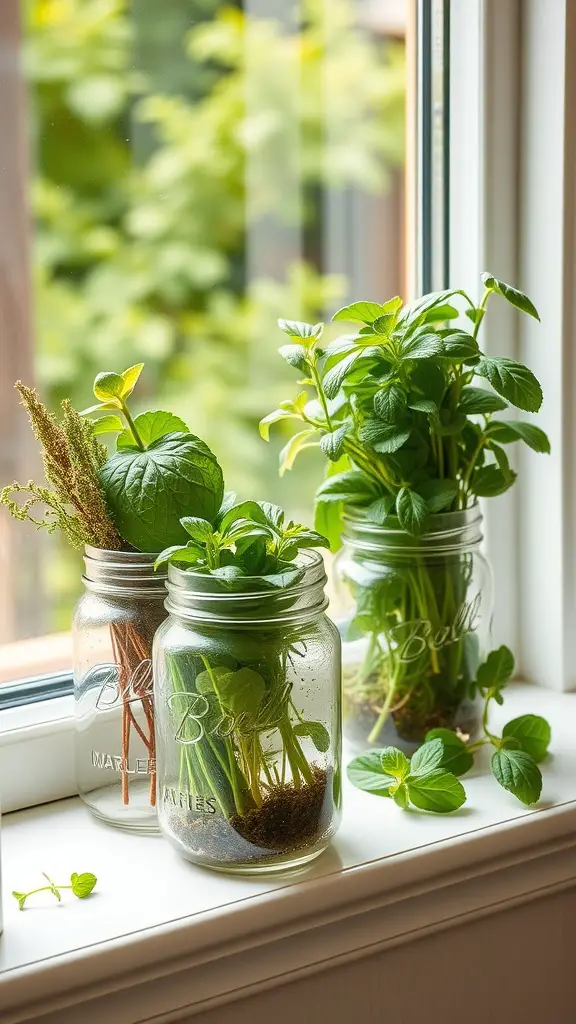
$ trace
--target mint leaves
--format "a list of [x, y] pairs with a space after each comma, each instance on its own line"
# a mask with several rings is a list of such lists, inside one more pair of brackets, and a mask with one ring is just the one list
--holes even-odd
[[26, 902], [30, 897], [38, 893], [48, 891], [60, 902], [62, 898], [61, 894], [61, 890], [71, 890], [76, 897], [82, 899], [88, 897], [94, 889], [97, 883], [97, 879], [95, 875], [87, 872], [80, 874], [73, 872], [70, 878], [70, 884], [66, 885], [58, 885], [51, 880], [47, 874], [43, 872], [43, 876], [49, 884], [38, 888], [25, 893], [15, 890], [11, 893], [18, 902], [20, 910], [24, 910]]
[[[492, 422], [492, 415], [511, 406], [534, 413], [542, 406], [542, 388], [530, 369], [515, 360], [483, 353], [479, 335], [490, 299], [503, 299], [521, 312], [539, 319], [535, 307], [524, 294], [490, 274], [483, 274], [484, 292], [478, 306], [460, 289], [428, 294], [404, 307], [397, 296], [387, 302], [357, 301], [338, 310], [332, 320], [351, 324], [354, 332], [324, 344], [322, 325], [279, 320], [279, 327], [294, 341], [280, 348], [280, 355], [300, 374], [299, 385], [314, 389], [314, 399], [301, 391], [294, 401], [284, 401], [260, 422], [261, 435], [268, 441], [271, 424], [292, 418], [301, 422], [281, 455], [280, 473], [291, 470], [300, 452], [318, 444], [327, 460], [327, 481], [317, 490], [317, 521], [333, 537], [344, 505], [361, 507], [368, 520], [382, 524], [380, 499], [391, 500], [385, 517], [395, 515], [406, 533], [422, 535], [434, 513], [468, 508], [480, 497], [496, 497], [516, 482], [502, 445], [520, 440], [537, 453], [549, 453], [549, 442], [543, 431], [532, 423]], [[333, 490], [330, 482], [334, 463], [342, 473], [359, 473], [372, 493], [372, 501], [365, 500], [365, 489], [356, 485]], [[443, 505], [429, 499], [425, 491], [445, 483], [450, 486], [449, 498]], [[468, 317], [469, 330], [449, 324], [463, 313]], [[484, 378], [489, 386], [477, 386]]]
[[227, 492], [214, 522], [197, 516], [185, 516], [180, 521], [181, 527], [190, 538], [185, 545], [169, 545], [157, 558], [155, 566], [171, 562], [185, 569], [214, 576], [231, 588], [239, 581], [239, 586], [244, 588], [248, 578], [256, 578], [256, 586], [266, 585], [281, 587], [297, 582], [302, 570], [293, 563], [299, 551], [304, 548], [329, 546], [327, 539], [315, 531], [286, 519], [284, 511], [278, 506], [266, 502], [246, 501], [238, 503], [235, 494]]
[[538, 765], [546, 756], [551, 738], [550, 724], [540, 716], [528, 714], [515, 718], [506, 724], [500, 737], [488, 729], [488, 713], [491, 700], [501, 705], [504, 701], [503, 692], [514, 672], [514, 657], [508, 648], [503, 645], [491, 652], [477, 670], [476, 679], [471, 686], [471, 695], [478, 693], [485, 699], [482, 722], [483, 737], [468, 745], [461, 736], [449, 729], [441, 728], [429, 730], [424, 743], [409, 760], [400, 750], [390, 747], [356, 757], [348, 766], [348, 777], [356, 787], [375, 795], [392, 797], [399, 806], [407, 809], [411, 804], [420, 809], [443, 813], [455, 810], [465, 802], [466, 793], [457, 776], [464, 776], [474, 765], [474, 754], [484, 746], [491, 745], [494, 749], [491, 759], [491, 771], [499, 785], [527, 806], [538, 802], [542, 789], [542, 776]]
[[463, 786], [455, 776], [443, 768], [444, 747], [441, 739], [433, 739], [420, 747], [410, 760], [398, 749], [390, 747], [355, 758], [347, 767], [348, 779], [358, 788], [375, 795], [389, 796], [404, 810], [412, 804], [419, 809], [442, 813], [448, 813], [458, 809], [467, 800]]

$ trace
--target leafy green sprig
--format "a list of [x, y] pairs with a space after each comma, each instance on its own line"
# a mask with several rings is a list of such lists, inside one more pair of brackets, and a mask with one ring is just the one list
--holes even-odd
[[[332, 538], [336, 537], [342, 504], [362, 507], [368, 518], [380, 525], [393, 512], [406, 531], [420, 534], [430, 513], [467, 508], [479, 498], [499, 495], [508, 489], [516, 479], [504, 446], [520, 440], [537, 452], [550, 452], [549, 440], [541, 429], [528, 422], [494, 419], [494, 414], [506, 410], [509, 404], [528, 412], [537, 412], [543, 399], [540, 384], [527, 366], [505, 357], [487, 356], [479, 347], [479, 333], [490, 298], [497, 293], [522, 312], [539, 319], [536, 309], [525, 295], [489, 274], [483, 274], [484, 292], [477, 306], [462, 289], [432, 293], [405, 307], [397, 296], [382, 304], [368, 301], [355, 302], [337, 311], [332, 320], [355, 323], [358, 330], [323, 345], [324, 326], [279, 319], [279, 326], [292, 340], [278, 350], [285, 360], [304, 375], [299, 384], [315, 389], [315, 399], [302, 390], [295, 399], [283, 402], [260, 422], [261, 436], [268, 440], [270, 425], [292, 418], [305, 424], [292, 437], [280, 454], [280, 473], [292, 468], [299, 451], [319, 445], [328, 461], [327, 478], [317, 491], [317, 527]], [[463, 312], [472, 328], [449, 326]], [[479, 388], [472, 383], [477, 376], [491, 386]]]
[[400, 808], [407, 809], [411, 804], [420, 809], [442, 813], [452, 812], [462, 806], [466, 799], [465, 789], [456, 776], [443, 766], [444, 745], [440, 739], [433, 739], [421, 746], [410, 760], [399, 749], [392, 747], [372, 751], [356, 758], [347, 766], [348, 779], [358, 788], [376, 795], [391, 797]]
[[250, 500], [238, 502], [234, 492], [227, 492], [214, 524], [200, 517], [183, 517], [180, 522], [191, 538], [186, 544], [167, 547], [157, 558], [156, 567], [171, 562], [184, 568], [211, 575], [227, 582], [248, 577], [263, 577], [269, 585], [281, 587], [294, 582], [301, 571], [294, 568], [294, 559], [302, 548], [329, 546], [327, 539], [315, 531], [286, 519], [284, 511], [278, 506], [269, 503]]
[[62, 898], [61, 890], [71, 890], [76, 897], [82, 899], [88, 897], [93, 891], [97, 883], [97, 879], [95, 875], [91, 873], [85, 873], [79, 874], [75, 872], [70, 876], [70, 884], [64, 885], [58, 885], [52, 881], [47, 874], [43, 872], [43, 876], [49, 884], [24, 893], [17, 891], [11, 893], [18, 902], [20, 910], [24, 910], [26, 901], [32, 896], [38, 893], [50, 891], [60, 903]]
[[[504, 700], [502, 692], [508, 684], [514, 672], [514, 657], [506, 645], [492, 651], [478, 669], [476, 679], [472, 686], [472, 694], [479, 693], [484, 699], [482, 722], [483, 737], [470, 744], [454, 731], [443, 728], [429, 730], [424, 743], [410, 761], [396, 748], [372, 751], [354, 759], [348, 766], [348, 777], [356, 787], [381, 796], [392, 796], [400, 806], [407, 807], [410, 802], [423, 809], [447, 812], [456, 808], [451, 805], [457, 794], [466, 794], [454, 788], [454, 780], [466, 774], [474, 766], [476, 753], [485, 746], [492, 747], [491, 770], [497, 782], [527, 806], [538, 802], [542, 789], [542, 775], [538, 765], [546, 756], [551, 739], [551, 727], [544, 717], [531, 714], [523, 715], [508, 722], [499, 736], [489, 730], [489, 710], [492, 700], [502, 706]], [[433, 777], [424, 781], [414, 778], [430, 772]]]
[[472, 695], [477, 692], [484, 700], [482, 723], [483, 737], [468, 746], [454, 733], [449, 730], [431, 730], [425, 739], [440, 738], [445, 743], [446, 757], [457, 758], [457, 763], [452, 762], [451, 770], [460, 775], [465, 774], [474, 764], [474, 754], [484, 747], [492, 747], [491, 770], [497, 782], [526, 805], [535, 804], [540, 797], [543, 783], [539, 764], [546, 756], [551, 739], [551, 728], [547, 720], [540, 716], [529, 714], [513, 719], [505, 725], [499, 737], [489, 729], [489, 711], [492, 700], [501, 706], [504, 702], [503, 692], [514, 673], [514, 658], [512, 652], [503, 645], [490, 653], [484, 663], [478, 668], [476, 680], [472, 687]]

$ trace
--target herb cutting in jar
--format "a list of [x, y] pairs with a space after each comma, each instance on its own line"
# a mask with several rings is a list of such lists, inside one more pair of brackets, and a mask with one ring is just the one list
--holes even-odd
[[[473, 547], [482, 540], [479, 531], [469, 544], [469, 530], [479, 499], [503, 495], [517, 480], [506, 449], [518, 441], [540, 454], [551, 451], [547, 435], [533, 422], [504, 417], [510, 407], [537, 414], [542, 402], [542, 388], [530, 369], [513, 359], [485, 354], [481, 347], [481, 330], [490, 300], [500, 298], [538, 321], [538, 313], [529, 298], [487, 272], [479, 303], [461, 289], [430, 293], [405, 306], [399, 296], [382, 303], [361, 300], [339, 310], [332, 320], [354, 324], [353, 332], [325, 343], [323, 326], [280, 319], [279, 326], [291, 341], [278, 351], [302, 376], [298, 397], [283, 402], [260, 422], [261, 434], [267, 441], [271, 425], [298, 421], [298, 428], [280, 454], [280, 473], [291, 469], [300, 451], [318, 445], [326, 457], [326, 476], [316, 492], [316, 527], [330, 539], [334, 550], [341, 544], [343, 521], [363, 555], [342, 565], [344, 584], [355, 610], [343, 628], [343, 641], [351, 643], [343, 678], [345, 720], [354, 725], [357, 741], [378, 746], [392, 730], [408, 752], [424, 741], [431, 729], [456, 729], [472, 736], [481, 724], [473, 705], [477, 672], [487, 653], [490, 612], [484, 610], [482, 587], [476, 583]], [[459, 548], [449, 539], [458, 529], [463, 540]], [[459, 720], [463, 707], [468, 719]]]
[[[108, 372], [97, 374], [93, 389], [99, 403], [79, 414], [66, 399], [62, 402], [60, 421], [43, 404], [34, 390], [17, 381], [16, 385], [41, 450], [46, 484], [14, 482], [0, 491], [0, 501], [17, 520], [27, 520], [50, 534], [59, 529], [74, 548], [81, 549], [86, 545], [105, 552], [157, 552], [186, 538], [186, 532], [179, 521], [185, 510], [213, 519], [219, 509], [223, 493], [222, 473], [214, 455], [201, 439], [190, 433], [183, 420], [166, 411], [149, 411], [133, 417], [129, 402], [144, 365], [140, 363], [120, 373]], [[149, 602], [140, 607], [135, 599], [130, 614], [126, 611], [109, 625], [111, 661], [118, 675], [116, 686], [121, 698], [122, 753], [116, 759], [121, 778], [122, 805], [130, 805], [130, 742], [135, 734], [143, 744], [150, 768], [149, 802], [153, 807], [156, 797], [154, 715], [152, 692], [141, 666], [150, 664], [153, 635], [165, 615], [163, 607], [153, 610]], [[116, 436], [116, 450], [110, 455], [98, 438], [106, 434]]]
[[[332, 625], [326, 621], [324, 633], [318, 634], [314, 616], [324, 611], [322, 560], [308, 549], [328, 546], [327, 540], [317, 532], [288, 520], [281, 508], [268, 502], [240, 501], [228, 492], [214, 523], [189, 515], [180, 521], [190, 537], [186, 545], [171, 546], [158, 557], [157, 565], [170, 564], [168, 605], [175, 621], [164, 624], [156, 638], [156, 686], [162, 696], [158, 727], [161, 735], [160, 818], [165, 832], [185, 854], [209, 866], [260, 863], [279, 855], [318, 850], [320, 844], [326, 845], [340, 803], [339, 786], [338, 662], [325, 641], [328, 633], [338, 654], [339, 644]], [[316, 588], [310, 614], [301, 625], [289, 615], [304, 604], [304, 581], [310, 566], [314, 569]], [[318, 698], [323, 720], [310, 720], [305, 709]], [[325, 697], [323, 680], [311, 674], [320, 670], [329, 673]], [[172, 591], [183, 591], [181, 604], [172, 608]]]

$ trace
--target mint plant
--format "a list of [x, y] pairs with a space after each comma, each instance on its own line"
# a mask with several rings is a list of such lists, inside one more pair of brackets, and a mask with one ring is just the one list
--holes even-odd
[[[186, 544], [167, 548], [156, 560], [159, 567], [168, 562], [192, 578], [190, 608], [198, 601], [201, 613], [190, 613], [195, 626], [189, 636], [179, 632], [174, 646], [159, 638], [158, 686], [170, 733], [164, 745], [177, 751], [173, 785], [162, 789], [172, 827], [181, 839], [190, 816], [177, 809], [193, 798], [214, 809], [214, 820], [207, 812], [199, 819], [197, 832], [212, 858], [231, 859], [256, 856], [315, 844], [322, 832], [322, 823], [339, 798], [336, 780], [316, 760], [331, 748], [331, 735], [323, 721], [308, 719], [294, 688], [294, 679], [309, 671], [310, 647], [318, 644], [315, 623], [304, 617], [305, 626], [290, 614], [305, 575], [309, 552], [300, 558], [301, 549], [328, 546], [325, 537], [287, 519], [281, 508], [266, 502], [240, 501], [228, 492], [213, 524], [199, 517], [183, 517], [182, 524], [190, 538]], [[330, 651], [322, 650], [330, 665]], [[222, 831], [222, 817], [229, 825]]]
[[73, 872], [70, 878], [70, 884], [64, 885], [58, 885], [51, 880], [47, 874], [43, 872], [43, 877], [47, 880], [48, 885], [37, 888], [26, 893], [15, 891], [11, 893], [18, 902], [20, 910], [24, 910], [27, 900], [32, 896], [42, 892], [49, 892], [60, 902], [62, 898], [61, 890], [71, 890], [76, 897], [82, 899], [88, 897], [93, 891], [97, 883], [97, 879], [95, 875], [91, 873], [84, 873], [80, 874]]
[[456, 734], [447, 730], [431, 730], [427, 735], [426, 740], [440, 738], [444, 744], [445, 753], [441, 764], [459, 776], [469, 771], [474, 762], [474, 755], [483, 747], [492, 747], [491, 770], [497, 782], [526, 805], [536, 803], [540, 797], [542, 788], [542, 776], [538, 765], [546, 757], [551, 739], [551, 727], [545, 718], [532, 714], [526, 714], [510, 721], [505, 725], [500, 737], [489, 730], [489, 711], [492, 700], [501, 706], [504, 702], [503, 692], [514, 673], [514, 658], [512, 652], [504, 645], [489, 654], [483, 664], [479, 666], [472, 690], [477, 692], [483, 700], [482, 737], [468, 745]]
[[444, 764], [444, 745], [440, 739], [432, 739], [422, 745], [410, 760], [402, 751], [392, 747], [371, 751], [354, 759], [347, 767], [348, 779], [358, 788], [376, 795], [391, 797], [402, 809], [407, 809], [411, 804], [420, 809], [442, 813], [452, 812], [462, 806], [466, 799], [465, 789], [454, 774], [447, 770]]
[[[401, 531], [411, 538], [412, 559], [376, 552], [377, 535], [371, 533], [371, 564], [364, 572], [357, 562], [344, 577], [356, 608], [343, 639], [363, 641], [363, 661], [346, 665], [344, 692], [346, 713], [369, 742], [378, 745], [391, 717], [399, 739], [407, 744], [422, 742], [430, 727], [452, 727], [483, 655], [471, 624], [483, 594], [469, 592], [475, 586], [473, 556], [467, 551], [429, 559], [421, 536], [441, 530], [447, 513], [463, 513], [483, 498], [495, 497], [507, 491], [517, 479], [506, 449], [518, 442], [541, 454], [550, 451], [547, 435], [531, 421], [503, 418], [510, 406], [535, 414], [543, 402], [541, 386], [529, 368], [512, 359], [488, 354], [481, 348], [481, 329], [491, 299], [503, 298], [522, 313], [540, 319], [529, 297], [490, 274], [483, 274], [483, 293], [477, 303], [462, 288], [432, 293], [406, 306], [398, 296], [385, 302], [357, 301], [339, 310], [332, 320], [353, 325], [350, 333], [325, 342], [325, 325], [279, 320], [279, 326], [291, 341], [280, 348], [280, 355], [300, 373], [298, 396], [283, 402], [260, 422], [261, 436], [268, 440], [271, 425], [295, 422], [298, 427], [280, 454], [280, 473], [290, 470], [301, 451], [317, 445], [326, 457], [326, 476], [316, 492], [316, 528], [330, 539], [333, 550], [340, 544], [343, 512], [351, 523]], [[401, 652], [412, 629], [423, 644], [419, 656], [406, 659]], [[455, 530], [457, 520], [444, 528]]]
[[546, 757], [551, 739], [550, 724], [541, 716], [526, 714], [512, 720], [505, 725], [500, 737], [489, 730], [489, 711], [492, 700], [501, 706], [504, 701], [503, 692], [514, 672], [514, 656], [505, 645], [491, 652], [479, 667], [473, 687], [483, 698], [482, 737], [472, 742], [448, 729], [434, 729], [429, 731], [423, 744], [410, 760], [400, 751], [394, 748], [371, 751], [354, 759], [348, 766], [347, 773], [350, 780], [356, 787], [376, 795], [393, 797], [398, 805], [405, 808], [411, 803], [422, 809], [447, 812], [461, 805], [466, 798], [464, 789], [458, 780], [474, 766], [476, 753], [484, 747], [492, 747], [491, 770], [497, 782], [525, 805], [530, 806], [539, 800], [542, 789], [542, 777], [539, 765]]

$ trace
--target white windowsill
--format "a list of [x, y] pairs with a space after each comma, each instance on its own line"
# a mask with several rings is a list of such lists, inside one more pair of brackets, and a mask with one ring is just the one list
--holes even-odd
[[[1, 832], [4, 912], [4, 934], [0, 942], [0, 997], [3, 1024], [42, 1018], [43, 1024], [74, 1024], [105, 1019], [112, 1012], [114, 1024], [176, 1020], [179, 1012], [211, 1006], [301, 974], [439, 929], [576, 882], [576, 750], [573, 739], [576, 716], [576, 694], [559, 695], [523, 685], [512, 687], [494, 725], [527, 711], [546, 714], [553, 726], [552, 756], [544, 766], [544, 797], [537, 809], [526, 809], [479, 771], [465, 779], [469, 803], [456, 815], [440, 816], [401, 811], [391, 802], [346, 788], [344, 821], [331, 849], [306, 870], [289, 878], [230, 877], [197, 868], [183, 861], [162, 839], [131, 836], [98, 824], [76, 798], [6, 815]], [[72, 871], [93, 871], [99, 878], [96, 894], [83, 902], [66, 895], [61, 906], [41, 896], [21, 913], [10, 890], [36, 887], [43, 870], [62, 883]]]

